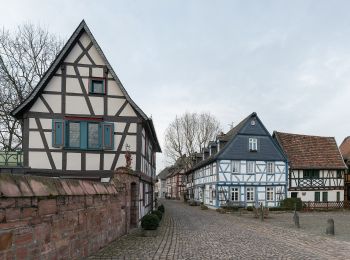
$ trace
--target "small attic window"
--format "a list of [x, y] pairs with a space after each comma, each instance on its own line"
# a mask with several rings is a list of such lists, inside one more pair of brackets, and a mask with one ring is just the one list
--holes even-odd
[[93, 94], [105, 94], [105, 87], [104, 80], [102, 79], [91, 79], [90, 82], [90, 93]]
[[254, 126], [255, 126], [256, 122], [254, 118], [252, 121], [251, 119], [251, 125]]

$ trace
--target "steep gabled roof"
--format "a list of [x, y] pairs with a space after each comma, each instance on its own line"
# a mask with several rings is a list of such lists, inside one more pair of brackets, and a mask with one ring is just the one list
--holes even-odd
[[289, 162], [290, 167], [294, 169], [346, 169], [346, 165], [345, 165], [337, 145], [334, 137], [326, 137], [305, 135], [286, 133], [279, 132], [275, 131], [274, 135], [281, 147], [287, 155]]
[[[201, 161], [192, 167], [188, 172], [189, 173], [210, 163], [216, 160], [221, 159], [225, 159], [227, 158], [222, 158], [228, 147], [230, 147], [235, 138], [246, 126], [250, 120], [254, 118], [258, 121], [262, 128], [262, 130], [270, 135], [269, 133], [260, 120], [257, 115], [256, 112], [254, 112], [245, 118], [238, 124], [224, 135], [220, 135], [223, 137], [219, 137], [226, 142], [224, 146], [217, 153], [212, 155], [206, 159], [202, 161]], [[280, 154], [281, 152], [281, 156], [284, 161], [285, 157], [278, 145], [273, 142], [273, 144]]]
[[21, 118], [24, 112], [28, 110], [39, 96], [47, 84], [71, 50], [84, 32], [86, 32], [90, 38], [94, 46], [104, 61], [110, 73], [114, 79], [117, 83], [120, 89], [124, 95], [126, 99], [135, 110], [142, 118], [145, 122], [155, 142], [157, 151], [161, 153], [161, 150], [154, 128], [152, 120], [148, 118], [146, 114], [142, 111], [130, 97], [104, 54], [84, 20], [83, 20], [76, 29], [62, 49], [43, 76], [37, 85], [27, 98], [18, 106], [10, 113], [16, 118]]
[[341, 144], [339, 148], [342, 155], [345, 160], [348, 161], [350, 160], [350, 136], [349, 136], [345, 138]]
[[170, 173], [170, 171], [171, 167], [167, 167], [165, 168], [157, 175], [157, 179], [161, 179], [162, 180], [166, 179], [167, 177]]

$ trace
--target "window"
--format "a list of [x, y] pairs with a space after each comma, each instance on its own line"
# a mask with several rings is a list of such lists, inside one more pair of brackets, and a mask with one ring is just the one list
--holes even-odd
[[234, 201], [239, 201], [239, 188], [231, 188], [231, 200]]
[[274, 163], [272, 162], [267, 162], [267, 173], [274, 173]]
[[328, 202], [328, 192], [323, 192], [322, 195], [322, 201], [324, 202]]
[[257, 151], [258, 149], [257, 138], [249, 138], [249, 150], [252, 151]]
[[234, 173], [238, 173], [240, 170], [240, 161], [232, 161], [232, 172]]
[[307, 170], [304, 170], [303, 173], [304, 178], [314, 179], [315, 178], [319, 178], [319, 170], [311, 169]]
[[254, 201], [254, 189], [253, 187], [249, 187], [247, 188], [246, 189], [246, 200], [249, 201]]
[[320, 192], [315, 192], [315, 200], [316, 202], [320, 202]]
[[340, 200], [340, 192], [337, 192], [336, 195], [336, 201], [339, 202]]
[[82, 149], [85, 150], [92, 149], [96, 150], [97, 149], [114, 150], [114, 123], [100, 122], [81, 121], [69, 120], [53, 120], [52, 137], [52, 146], [54, 147]]
[[255, 171], [255, 163], [252, 161], [247, 161], [247, 173], [254, 173]]
[[291, 192], [291, 198], [297, 198], [298, 196], [298, 192]]
[[337, 172], [337, 177], [338, 179], [342, 179], [343, 178], [342, 175], [342, 171], [341, 170], [337, 170], [336, 174]]
[[95, 94], [103, 94], [105, 93], [104, 80], [102, 79], [91, 79], [90, 82], [90, 93]]
[[269, 201], [273, 201], [274, 199], [274, 192], [273, 187], [267, 187], [266, 190], [266, 200]]

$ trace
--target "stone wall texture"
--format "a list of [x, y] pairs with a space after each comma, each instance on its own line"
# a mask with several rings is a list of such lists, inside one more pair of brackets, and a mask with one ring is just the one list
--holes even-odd
[[138, 177], [131, 175], [127, 169], [123, 168], [117, 171], [113, 179], [108, 184], [84, 180], [60, 179], [45, 177], [25, 176], [0, 174], [0, 259], [74, 259], [83, 258], [95, 252], [112, 241], [128, 232], [130, 228], [130, 191], [131, 183], [138, 183]]

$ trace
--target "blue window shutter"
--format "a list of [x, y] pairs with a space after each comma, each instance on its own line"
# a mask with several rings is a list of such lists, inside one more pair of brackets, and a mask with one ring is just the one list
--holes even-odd
[[108, 150], [114, 150], [114, 123], [103, 123], [103, 132], [102, 137], [103, 149]]
[[63, 147], [64, 145], [64, 127], [65, 129], [64, 121], [62, 120], [53, 120], [52, 123], [52, 146], [55, 147]]
[[80, 124], [80, 148], [83, 149], [87, 149], [88, 145], [88, 131], [87, 122], [85, 121], [81, 121]]

